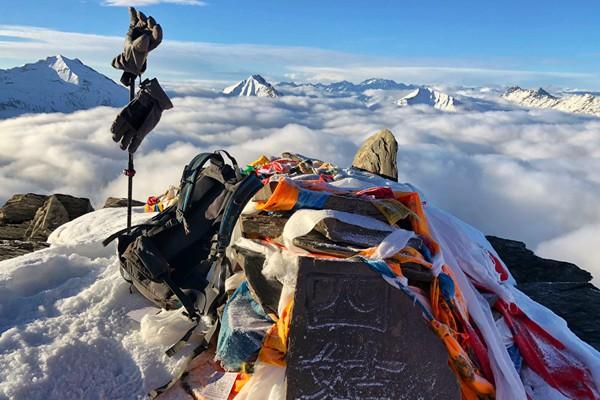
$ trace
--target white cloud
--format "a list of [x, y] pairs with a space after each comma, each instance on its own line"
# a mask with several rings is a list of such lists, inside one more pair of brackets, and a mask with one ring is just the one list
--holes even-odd
[[133, 6], [133, 7], [154, 5], [162, 3], [171, 4], [187, 5], [202, 6], [207, 4], [206, 2], [199, 0], [105, 0], [104, 3], [105, 5], [114, 6]]
[[[392, 129], [400, 144], [398, 159], [401, 180], [413, 183], [424, 191], [430, 201], [448, 210], [487, 233], [526, 241], [532, 249], [539, 244], [591, 224], [600, 224], [600, 119], [540, 110], [526, 110], [445, 113], [422, 107], [398, 108], [389, 104], [369, 110], [358, 100], [351, 98], [317, 98], [286, 96], [279, 99], [253, 98], [222, 98], [211, 93], [211, 97], [182, 97], [174, 99], [174, 109], [165, 112], [157, 129], [147, 137], [135, 157], [137, 174], [134, 181], [134, 195], [139, 199], [162, 192], [168, 185], [177, 183], [183, 166], [198, 152], [226, 148], [245, 164], [263, 153], [276, 154], [290, 150], [329, 160], [344, 166], [349, 165], [356, 148], [367, 135], [383, 127]], [[110, 138], [109, 126], [118, 109], [102, 107], [70, 114], [55, 114], [24, 116], [0, 122], [3, 140], [0, 146], [0, 201], [17, 192], [60, 192], [92, 197], [96, 206], [100, 206], [106, 196], [125, 196], [127, 181], [120, 173], [126, 164], [126, 156]], [[565, 252], [564, 258], [590, 249], [574, 245], [576, 250]], [[586, 261], [586, 267], [593, 268], [591, 259]]]
[[591, 272], [594, 277], [593, 283], [600, 288], [600, 254], [597, 250], [600, 245], [600, 224], [596, 224], [587, 225], [542, 243], [536, 248], [536, 253], [543, 257], [563, 260], [571, 262]]

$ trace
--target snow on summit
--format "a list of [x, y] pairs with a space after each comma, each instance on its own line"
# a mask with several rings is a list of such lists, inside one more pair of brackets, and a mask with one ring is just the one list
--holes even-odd
[[0, 118], [8, 118], [27, 113], [54, 112], [69, 112], [101, 106], [121, 106], [127, 103], [128, 98], [127, 90], [110, 79], [85, 65], [78, 59], [70, 59], [61, 55], [57, 55], [19, 67], [4, 70], [0, 70]]
[[252, 75], [246, 79], [224, 89], [223, 93], [228, 96], [246, 96], [269, 97], [275, 98], [282, 95], [268, 82], [260, 75]]
[[445, 93], [429, 88], [418, 88], [408, 94], [397, 101], [397, 105], [401, 106], [416, 105], [427, 105], [445, 111], [455, 111], [456, 107], [460, 102], [453, 97]]
[[565, 112], [579, 113], [600, 116], [600, 98], [589, 93], [568, 95], [561, 97], [554, 96], [541, 88], [537, 90], [524, 89], [520, 87], [516, 86], [508, 89], [502, 96], [505, 99], [525, 107], [536, 108], [544, 108], [553, 109]]

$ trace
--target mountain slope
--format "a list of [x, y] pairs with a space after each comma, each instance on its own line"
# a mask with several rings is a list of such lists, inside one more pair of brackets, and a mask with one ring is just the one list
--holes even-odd
[[7, 118], [26, 113], [57, 112], [70, 112], [81, 109], [86, 109], [98, 106], [121, 106], [127, 103], [128, 97], [127, 90], [110, 79], [87, 66], [77, 59], [71, 59], [58, 55], [23, 66], [5, 70], [0, 70], [0, 118]]
[[397, 101], [397, 105], [401, 106], [420, 105], [426, 105], [445, 111], [455, 111], [460, 102], [453, 97], [445, 93], [429, 88], [418, 88]]
[[269, 83], [260, 75], [253, 75], [248, 78], [224, 89], [223, 93], [228, 96], [246, 96], [269, 97], [275, 98], [282, 95]]
[[559, 97], [553, 96], [541, 88], [537, 90], [524, 89], [517, 86], [508, 89], [502, 96], [505, 99], [522, 106], [534, 108], [545, 108], [568, 112], [594, 115], [600, 117], [600, 98], [589, 93], [568, 95], [563, 97]]

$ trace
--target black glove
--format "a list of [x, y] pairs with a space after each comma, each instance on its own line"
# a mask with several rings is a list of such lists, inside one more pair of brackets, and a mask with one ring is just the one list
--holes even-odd
[[133, 83], [136, 77], [142, 74], [145, 70], [148, 53], [157, 47], [162, 42], [162, 30], [160, 25], [151, 17], [147, 17], [141, 12], [130, 6], [130, 24], [129, 29], [126, 35], [124, 48], [123, 52], [113, 59], [112, 64], [113, 67], [124, 71], [121, 82], [127, 86]]
[[121, 149], [134, 153], [144, 138], [158, 123], [161, 117], [163, 111], [174, 107], [166, 94], [160, 86], [158, 80], [155, 78], [151, 80], [147, 79], [141, 83], [140, 89], [133, 100], [128, 104], [124, 108], [115, 119], [111, 127], [112, 137], [115, 142], [121, 141]]

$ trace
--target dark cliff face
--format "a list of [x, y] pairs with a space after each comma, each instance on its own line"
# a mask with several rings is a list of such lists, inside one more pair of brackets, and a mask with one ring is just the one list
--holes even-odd
[[592, 275], [588, 272], [571, 263], [541, 258], [537, 256], [521, 242], [491, 236], [487, 238], [509, 269], [516, 280], [519, 289], [537, 302], [542, 304], [564, 319], [572, 331], [582, 339], [600, 351], [600, 324], [597, 319], [600, 315], [600, 290], [590, 283]]

